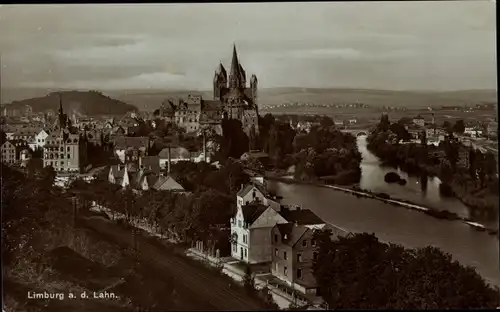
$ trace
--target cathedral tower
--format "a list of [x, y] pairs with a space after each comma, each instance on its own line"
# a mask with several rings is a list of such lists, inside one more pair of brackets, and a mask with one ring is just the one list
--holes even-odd
[[229, 77], [229, 86], [227, 86], [231, 89], [236, 88], [244, 88], [244, 83], [243, 85], [244, 79], [244, 72], [242, 75], [241, 69], [242, 69], [240, 64], [239, 63], [238, 59], [235, 45], [233, 45], [233, 52], [231, 65]]

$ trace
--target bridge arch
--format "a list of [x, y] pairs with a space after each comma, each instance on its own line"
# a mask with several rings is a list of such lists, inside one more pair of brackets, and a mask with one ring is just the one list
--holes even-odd
[[366, 135], [368, 134], [364, 131], [361, 131], [357, 133], [356, 136], [359, 136]]

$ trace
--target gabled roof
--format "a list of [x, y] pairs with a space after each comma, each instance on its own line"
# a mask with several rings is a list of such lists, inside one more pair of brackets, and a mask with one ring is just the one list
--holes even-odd
[[203, 111], [214, 110], [218, 110], [222, 109], [222, 102], [219, 100], [203, 100], [201, 106]]
[[142, 165], [144, 169], [145, 170], [157, 173], [161, 170], [159, 162], [159, 156], [142, 156], [141, 159]]
[[293, 247], [303, 236], [307, 231], [311, 231], [312, 230], [304, 226], [298, 225], [294, 223], [290, 222], [291, 223], [277, 224], [276, 226], [278, 229], [281, 235], [281, 241], [282, 243]]
[[125, 171], [125, 166], [113, 165], [110, 168], [111, 171], [115, 180], [120, 179], [122, 179], [124, 175]]
[[115, 137], [113, 141], [116, 150], [117, 149], [138, 148], [148, 148], [149, 142], [149, 138], [147, 137]]
[[[189, 151], [185, 148], [181, 147], [178, 147], [174, 148], [170, 148], [170, 157], [172, 159], [178, 159], [182, 158], [185, 159], [189, 159], [191, 155]], [[158, 155], [159, 158], [163, 159], [167, 159], [169, 156], [168, 157], [169, 152], [169, 148], [163, 148]]]
[[160, 176], [156, 182], [153, 186], [154, 189], [159, 190], [184, 191], [184, 188], [176, 181], [173, 178], [169, 176]]
[[237, 194], [238, 197], [243, 197], [247, 195], [254, 187], [264, 195], [262, 196], [268, 197], [270, 196], [269, 192], [265, 189], [265, 186], [255, 183], [249, 183], [241, 189]]
[[287, 221], [295, 223], [299, 225], [305, 225], [324, 224], [325, 222], [315, 214], [315, 213], [308, 209], [297, 209], [293, 210], [287, 209], [283, 209], [280, 213]]
[[243, 206], [242, 209], [244, 220], [244, 221], [250, 225], [254, 223], [262, 213], [268, 209], [269, 207], [260, 203], [255, 203], [255, 202]]

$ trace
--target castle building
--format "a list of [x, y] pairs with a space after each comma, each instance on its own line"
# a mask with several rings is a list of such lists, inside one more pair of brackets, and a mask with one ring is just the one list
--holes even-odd
[[60, 173], [67, 172], [82, 173], [87, 162], [87, 140], [85, 135], [81, 135], [78, 133], [72, 133], [70, 118], [63, 112], [62, 102], [60, 102], [59, 115], [53, 131], [46, 137], [43, 154], [43, 163], [44, 167], [48, 166], [52, 166], [56, 172]]
[[246, 73], [239, 61], [235, 45], [233, 51], [231, 66], [229, 73], [226, 70], [223, 64], [219, 64], [215, 72], [213, 80], [213, 99], [210, 100], [204, 99], [201, 96], [189, 95], [187, 100], [170, 100], [162, 104], [159, 115], [168, 121], [173, 123], [189, 132], [193, 132], [208, 127], [220, 128], [221, 121], [225, 118], [228, 119], [237, 119], [241, 121], [243, 129], [247, 135], [258, 134], [258, 105], [257, 101], [258, 81], [256, 75], [252, 75], [247, 86], [247, 80]]

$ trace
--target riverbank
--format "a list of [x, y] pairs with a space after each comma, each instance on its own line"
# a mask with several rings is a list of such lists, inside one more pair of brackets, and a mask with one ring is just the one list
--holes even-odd
[[265, 175], [264, 178], [270, 180], [290, 184], [296, 184], [311, 185], [319, 187], [329, 188], [356, 196], [374, 199], [393, 205], [407, 208], [408, 209], [417, 210], [435, 218], [453, 221], [460, 221], [470, 226], [479, 231], [488, 232], [490, 235], [498, 237], [498, 230], [496, 229], [488, 228], [482, 224], [474, 222], [470, 219], [461, 217], [454, 213], [445, 210], [443, 211], [439, 211], [435, 209], [414, 204], [408, 201], [393, 198], [389, 195], [384, 193], [376, 193], [366, 190], [360, 189], [356, 184], [350, 187], [330, 185], [317, 182], [303, 181], [288, 178], [281, 176], [269, 175]]

